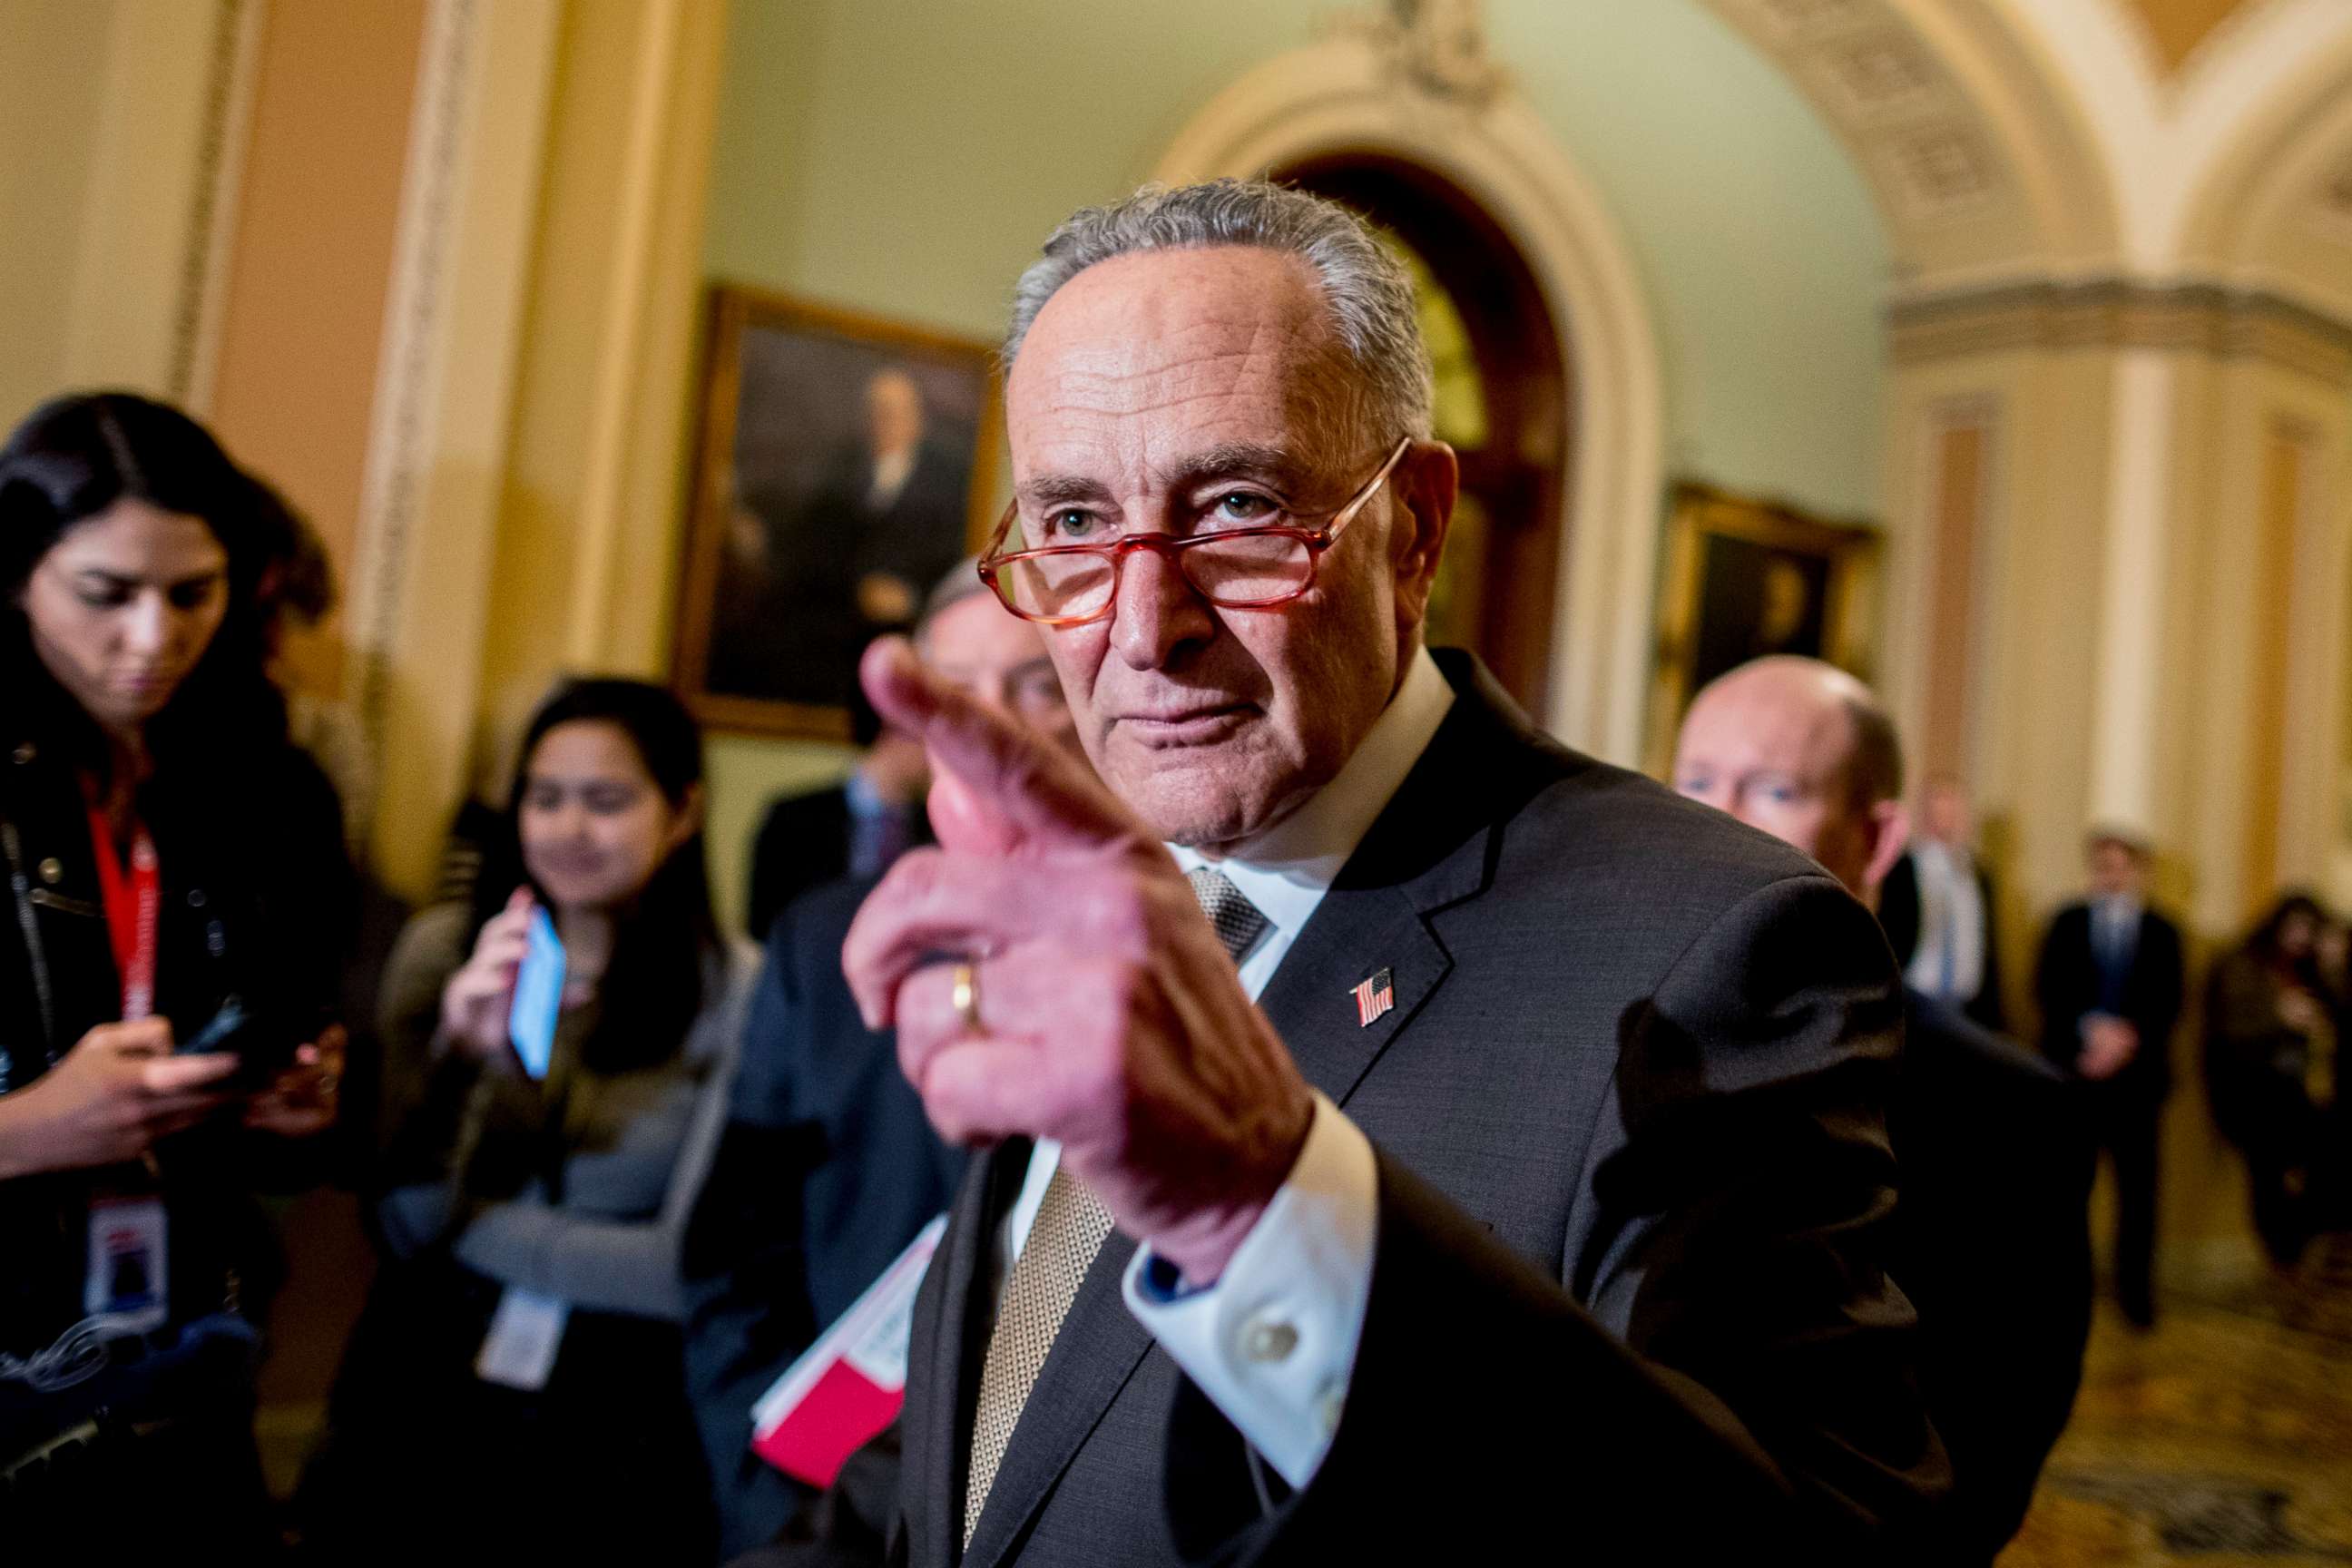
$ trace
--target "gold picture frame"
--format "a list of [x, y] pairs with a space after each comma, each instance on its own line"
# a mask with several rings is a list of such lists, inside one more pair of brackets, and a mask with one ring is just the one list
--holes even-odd
[[711, 286], [695, 465], [674, 626], [672, 683], [708, 731], [847, 741], [854, 657], [870, 637], [909, 624], [937, 578], [979, 547], [995, 519], [1003, 430], [993, 344], [740, 285]]
[[1664, 779], [1671, 769], [1676, 734], [1690, 700], [1708, 680], [1750, 658], [1779, 652], [1824, 658], [1866, 681], [1874, 674], [1882, 533], [1871, 523], [1827, 520], [1788, 506], [1685, 481], [1671, 491], [1658, 592], [1655, 651], [1643, 760], [1651, 773]]

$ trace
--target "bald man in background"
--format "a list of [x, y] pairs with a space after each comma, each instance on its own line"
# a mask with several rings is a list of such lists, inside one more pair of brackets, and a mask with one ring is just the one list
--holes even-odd
[[[1888, 1125], [1900, 1174], [1896, 1236], [1887, 1267], [1919, 1311], [1921, 1393], [1951, 1458], [1955, 1480], [1932, 1562], [1989, 1564], [2021, 1525], [2042, 1464], [2065, 1423], [2078, 1385], [2089, 1319], [2090, 1264], [2084, 1209], [2091, 1176], [2090, 1150], [2066, 1125], [2063, 1078], [2039, 1058], [1974, 1023], [1951, 1005], [1906, 990], [1906, 1046]], [[1736, 668], [1699, 693], [1684, 722], [1675, 763], [1675, 788], [1807, 852], [1868, 904], [1906, 843], [1899, 737], [1873, 691], [1851, 676], [1818, 660], [1775, 656]]]

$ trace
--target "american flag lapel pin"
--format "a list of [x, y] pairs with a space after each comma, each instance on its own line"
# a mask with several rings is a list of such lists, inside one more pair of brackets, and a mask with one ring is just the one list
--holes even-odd
[[1358, 1009], [1360, 1027], [1368, 1026], [1394, 1007], [1394, 995], [1391, 970], [1384, 966], [1353, 988], [1351, 994]]

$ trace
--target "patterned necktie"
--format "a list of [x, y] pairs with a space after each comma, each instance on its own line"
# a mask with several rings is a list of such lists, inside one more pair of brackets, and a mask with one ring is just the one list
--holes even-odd
[[[983, 1360], [969, 1463], [962, 1536], [968, 1549], [1000, 1466], [1032, 1388], [1086, 1275], [1112, 1226], [1108, 1210], [1065, 1166], [1056, 1167], [1003, 1289]], [[1204, 865], [1187, 878], [1229, 952], [1238, 963], [1270, 922], [1223, 873]]]

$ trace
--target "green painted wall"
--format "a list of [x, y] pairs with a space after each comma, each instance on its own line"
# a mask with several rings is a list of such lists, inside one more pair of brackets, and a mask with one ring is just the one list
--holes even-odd
[[[1074, 206], [1118, 195], [1146, 176], [1180, 129], [1223, 87], [1265, 58], [1311, 41], [1325, 0], [734, 0], [705, 252], [711, 275], [985, 337], [998, 332], [1013, 280], [1047, 231]], [[1858, 172], [1808, 104], [1752, 47], [1694, 0], [1489, 0], [1494, 48], [1614, 213], [1645, 287], [1664, 372], [1669, 471], [1848, 515], [1877, 512], [1883, 357], [1879, 297], [1890, 267], [1885, 236]], [[731, 739], [714, 745], [714, 830], [748, 818], [734, 795], [825, 763], [808, 750]], [[719, 867], [722, 900], [740, 900], [740, 865]]]
[[[1013, 279], [1053, 224], [1076, 205], [1118, 195], [1144, 177], [1182, 125], [1222, 88], [1265, 58], [1308, 41], [1325, 0], [1199, 0], [1152, 4], [1080, 0], [736, 0], [719, 123], [706, 255], [713, 275], [993, 336]], [[1879, 297], [1890, 263], [1884, 232], [1858, 172], [1812, 110], [1754, 49], [1694, 0], [1493, 0], [1487, 7], [1496, 50], [1615, 213], [1648, 290], [1665, 371], [1670, 464], [1679, 471], [1845, 513], [1875, 511], [1882, 366]]]

